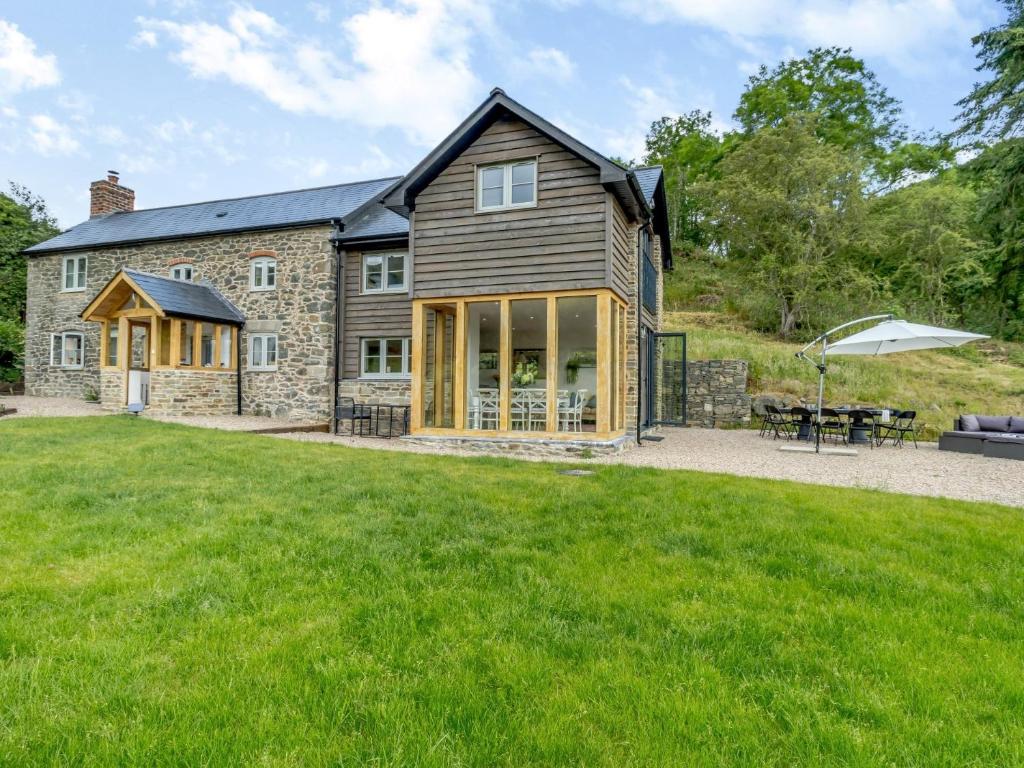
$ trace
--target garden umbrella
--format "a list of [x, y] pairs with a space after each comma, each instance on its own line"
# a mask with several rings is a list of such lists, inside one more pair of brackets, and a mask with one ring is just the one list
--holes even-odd
[[989, 338], [985, 335], [912, 323], [900, 320], [886, 320], [872, 327], [836, 341], [829, 341], [825, 350], [827, 355], [877, 355], [934, 348], [957, 347], [969, 342]]
[[[984, 335], [896, 320], [892, 314], [866, 317], [840, 325], [821, 335], [798, 352], [796, 356], [807, 360], [816, 366], [819, 372], [819, 386], [817, 406], [817, 416], [820, 424], [823, 403], [824, 381], [826, 370], [825, 359], [827, 355], [877, 355], [916, 350], [957, 347], [972, 341], [990, 338]], [[831, 337], [840, 331], [853, 326], [875, 320], [882, 320], [877, 325], [835, 341]], [[814, 363], [806, 352], [819, 343], [822, 345], [820, 363]], [[816, 429], [815, 451], [819, 450], [820, 434]]]

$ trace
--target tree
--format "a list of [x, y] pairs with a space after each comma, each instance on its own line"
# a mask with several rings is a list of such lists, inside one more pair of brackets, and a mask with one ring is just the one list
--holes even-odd
[[905, 139], [906, 131], [900, 121], [900, 103], [890, 96], [863, 61], [853, 56], [850, 48], [814, 48], [804, 57], [780, 63], [772, 71], [762, 65], [757, 73], [750, 77], [734, 116], [749, 135], [762, 128], [779, 126], [786, 117], [795, 113], [814, 113], [818, 115], [815, 125], [816, 135], [830, 144], [859, 153], [870, 160], [881, 158]]
[[748, 288], [741, 300], [757, 324], [765, 328], [771, 323], [782, 337], [793, 336], [808, 321], [816, 328], [843, 312], [849, 296], [862, 303], [874, 289], [872, 282], [859, 271], [850, 258], [851, 244], [857, 239], [865, 211], [861, 163], [854, 152], [820, 141], [816, 115], [785, 115], [777, 124], [757, 131], [719, 162], [719, 177], [709, 188], [718, 247], [732, 263], [743, 263]]
[[977, 194], [959, 182], [955, 170], [943, 175], [902, 188], [873, 201], [867, 230], [871, 232], [875, 259], [874, 270], [888, 280], [899, 303], [915, 316], [937, 325], [954, 322], [964, 326], [972, 302], [989, 284], [984, 261], [986, 243], [976, 235], [975, 215]]
[[26, 291], [26, 262], [21, 250], [56, 235], [59, 231], [54, 218], [50, 215], [42, 198], [34, 195], [24, 186], [10, 183], [11, 196], [0, 194], [0, 318], [22, 322], [24, 318]]
[[56, 235], [59, 231], [43, 200], [29, 192], [25, 187], [11, 183], [11, 196], [0, 194], [0, 381], [15, 381], [20, 379], [24, 341], [24, 325], [27, 265], [21, 250]]
[[998, 334], [1011, 337], [1024, 335], [1024, 135], [1024, 4], [1021, 0], [1007, 0], [1008, 17], [1006, 23], [988, 30], [973, 38], [979, 60], [978, 71], [992, 73], [988, 81], [976, 84], [968, 96], [959, 101], [958, 125], [952, 136], [974, 148], [979, 153], [964, 169], [979, 192], [979, 220], [993, 243], [985, 256], [999, 310], [994, 329]]
[[712, 174], [715, 164], [722, 158], [723, 140], [711, 128], [711, 113], [695, 110], [686, 115], [675, 117], [664, 117], [652, 123], [646, 139], [645, 164], [662, 166], [665, 179], [670, 233], [673, 244], [685, 253], [705, 247], [708, 241], [706, 222], [706, 201], [698, 193], [696, 183]]

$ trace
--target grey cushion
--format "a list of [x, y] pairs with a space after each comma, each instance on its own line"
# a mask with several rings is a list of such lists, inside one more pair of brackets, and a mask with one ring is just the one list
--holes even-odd
[[1024, 433], [1024, 417], [1012, 416], [1010, 424], [1010, 432], [1015, 433]]
[[978, 421], [978, 417], [973, 415], [961, 415], [960, 420], [960, 430], [967, 432], [975, 432], [982, 431]]
[[982, 431], [995, 432], [1008, 432], [1010, 424], [1010, 416], [977, 416], [979, 426]]

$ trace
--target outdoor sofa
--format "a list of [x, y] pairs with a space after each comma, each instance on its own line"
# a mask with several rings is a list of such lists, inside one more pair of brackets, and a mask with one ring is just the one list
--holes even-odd
[[1024, 460], [1024, 417], [1010, 416], [984, 416], [962, 415], [954, 421], [953, 430], [942, 434], [939, 441], [939, 449], [958, 452], [980, 454], [988, 457], [1017, 459]]

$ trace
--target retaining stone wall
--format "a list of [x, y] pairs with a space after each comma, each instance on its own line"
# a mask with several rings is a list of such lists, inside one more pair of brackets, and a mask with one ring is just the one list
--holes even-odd
[[751, 422], [751, 396], [747, 393], [748, 363], [744, 360], [693, 360], [687, 362], [687, 422], [689, 426], [714, 427], [742, 425]]

